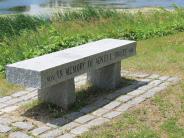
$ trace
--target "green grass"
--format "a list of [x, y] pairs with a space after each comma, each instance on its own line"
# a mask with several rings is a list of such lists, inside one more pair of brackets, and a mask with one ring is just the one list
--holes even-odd
[[172, 75], [170, 76], [178, 75], [182, 80], [180, 84], [171, 87], [165, 90], [150, 100], [148, 100], [138, 106], [133, 108], [124, 114], [108, 123], [107, 123], [102, 126], [94, 128], [80, 137], [85, 138], [96, 137], [103, 138], [110, 137], [133, 138], [179, 138], [183, 137], [184, 133], [184, 118], [183, 120], [184, 112], [184, 82], [183, 84], [184, 74], [183, 70], [184, 64], [184, 55], [181, 53], [184, 49], [184, 33], [178, 33], [178, 34], [167, 36], [168, 37], [155, 38], [142, 41], [138, 41], [138, 45], [137, 49], [138, 51], [137, 56], [131, 58], [122, 62], [124, 67], [129, 70], [146, 72], [151, 73], [159, 73], [165, 75]]
[[179, 32], [184, 31], [184, 9], [176, 7], [176, 10], [172, 12], [161, 9], [151, 13], [147, 14], [140, 12], [132, 13], [124, 12], [120, 12], [112, 10], [87, 7], [87, 8], [74, 12], [74, 11], [63, 14], [59, 13], [55, 15], [51, 18], [46, 20], [46, 19], [27, 16], [22, 15], [18, 15], [14, 17], [4, 17], [0, 18], [0, 49], [1, 53], [0, 58], [0, 72], [4, 74], [6, 64], [13, 63], [22, 60], [27, 59], [67, 48], [77, 46], [91, 41], [109, 37], [114, 38], [139, 40], [163, 36]]
[[[108, 37], [124, 39], [124, 38], [138, 40], [137, 52], [136, 56], [123, 61], [122, 64], [125, 69], [150, 73], [159, 73], [165, 75], [179, 76], [184, 80], [184, 37], [184, 33], [177, 33], [183, 31], [184, 25], [184, 18], [183, 9], [177, 9], [173, 12], [170, 12], [162, 10], [158, 12], [149, 14], [137, 13], [133, 14], [125, 13], [118, 13], [114, 11], [107, 11], [107, 15], [100, 16], [102, 13], [88, 9], [90, 13], [83, 12], [69, 13], [65, 15], [57, 15], [51, 22], [43, 23], [40, 27], [39, 25], [35, 28], [37, 29], [17, 28], [18, 34], [10, 36], [11, 32], [1, 39], [0, 48], [1, 53], [0, 58], [0, 69], [2, 74], [4, 72], [4, 68], [7, 63], [11, 63], [52, 52], [62, 49], [79, 45], [91, 41]], [[159, 137], [166, 138], [164, 137], [173, 138], [182, 137], [184, 132], [184, 84], [183, 82], [168, 89], [151, 100], [147, 101], [116, 119], [100, 127], [93, 128], [90, 132], [85, 133], [82, 137], [97, 137], [102, 138], [115, 137], [138, 138], [147, 137], [155, 138]], [[10, 86], [2, 77], [0, 84], [1, 89], [3, 88], [4, 93], [11, 90], [15, 86]], [[84, 101], [79, 101], [77, 109], [86, 104]], [[84, 99], [90, 95], [79, 94], [79, 97]], [[39, 103], [36, 102], [27, 106], [27, 108], [31, 108]], [[167, 35], [166, 37], [159, 37]]]

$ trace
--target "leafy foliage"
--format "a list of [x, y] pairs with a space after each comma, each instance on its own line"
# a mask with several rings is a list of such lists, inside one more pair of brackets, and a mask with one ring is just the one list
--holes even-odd
[[132, 13], [128, 12], [124, 12], [106, 9], [87, 7], [80, 10], [74, 11], [70, 11], [63, 13], [58, 13], [52, 16], [47, 18], [27, 16], [23, 15], [18, 15], [5, 17], [1, 17], [0, 20], [0, 72], [3, 73], [5, 69], [5, 65], [11, 63], [26, 59], [67, 48], [77, 46], [91, 41], [109, 37], [113, 38], [126, 39], [139, 40], [146, 39], [154, 37], [159, 37], [184, 31], [184, 9], [176, 7], [174, 11], [168, 11], [164, 9], [160, 9], [149, 13], [138, 12]]

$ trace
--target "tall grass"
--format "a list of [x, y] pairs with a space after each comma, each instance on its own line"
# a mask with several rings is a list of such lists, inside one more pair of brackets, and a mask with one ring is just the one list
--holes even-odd
[[[52, 52], [63, 49], [76, 46], [91, 41], [109, 37], [113, 38], [138, 40], [145, 39], [162, 36], [179, 32], [184, 31], [184, 9], [176, 7], [175, 11], [169, 11], [162, 9], [153, 12], [148, 14], [141, 12], [134, 13], [122, 12], [113, 10], [105, 9], [97, 9], [89, 7], [81, 10], [75, 11], [71, 11], [63, 13], [58, 13], [50, 18], [46, 19], [21, 15], [14, 17], [15, 19], [7, 18], [6, 21], [0, 21], [5, 23], [2, 25], [5, 26], [2, 32], [2, 39], [0, 43], [0, 72], [3, 73], [5, 69], [5, 65], [9, 63], [13, 63], [22, 60]], [[16, 19], [21, 17], [25, 20]], [[0, 22], [0, 27], [1, 29], [2, 24]]]
[[35, 31], [37, 27], [47, 23], [45, 19], [40, 17], [36, 17], [24, 15], [18, 14], [19, 15], [2, 16], [0, 16], [0, 40], [1, 42], [4, 37], [10, 37], [20, 35], [22, 30], [33, 30]]

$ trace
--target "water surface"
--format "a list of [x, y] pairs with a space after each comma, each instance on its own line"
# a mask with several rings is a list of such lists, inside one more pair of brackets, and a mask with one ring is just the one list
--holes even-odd
[[177, 5], [182, 6], [184, 6], [184, 0], [0, 0], [0, 14], [8, 14], [22, 12], [32, 14], [40, 14], [49, 12], [54, 9], [61, 9], [73, 7], [82, 7], [86, 5], [86, 4], [96, 6], [100, 6], [114, 8], [118, 8], [122, 9], [126, 8], [133, 8], [152, 7], [160, 7], [171, 8], [174, 3]]

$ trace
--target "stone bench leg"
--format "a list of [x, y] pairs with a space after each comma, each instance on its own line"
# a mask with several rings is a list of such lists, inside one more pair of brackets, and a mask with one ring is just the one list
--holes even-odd
[[67, 110], [75, 101], [76, 100], [75, 89], [74, 78], [70, 79], [55, 85], [48, 88], [38, 90], [38, 99], [39, 99], [46, 102], [51, 103], [52, 103], [61, 107]]
[[103, 88], [108, 89], [116, 88], [120, 83], [121, 79], [121, 61], [120, 61], [116, 63], [114, 63], [112, 64], [98, 69], [94, 71], [89, 72], [87, 75], [88, 82], [93, 85], [99, 88]]

